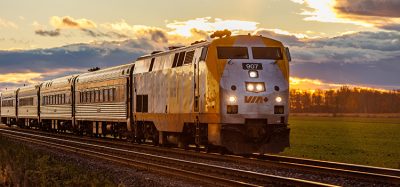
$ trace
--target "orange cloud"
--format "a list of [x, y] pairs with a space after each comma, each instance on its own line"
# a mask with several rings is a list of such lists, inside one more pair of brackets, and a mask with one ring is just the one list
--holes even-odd
[[77, 29], [86, 28], [96, 28], [97, 26], [98, 25], [94, 22], [90, 20], [84, 18], [80, 19], [75, 19], [71, 17], [67, 16], [62, 17], [54, 16], [50, 19], [51, 26], [52, 24], [54, 27], [59, 29], [64, 28], [79, 28]]
[[400, 7], [400, 3], [396, 1], [374, 0], [367, 1], [353, 0], [292, 0], [292, 2], [305, 5], [309, 8], [300, 14], [307, 16], [303, 20], [309, 21], [313, 21], [337, 23], [346, 23], [358, 25], [366, 27], [372, 27], [381, 28], [389, 30], [400, 30], [400, 21], [398, 8]]
[[0, 82], [15, 83], [27, 83], [29, 84], [37, 82], [34, 80], [43, 78], [43, 75], [40, 73], [32, 72], [28, 72], [30, 73], [12, 73], [0, 74]]
[[1, 27], [6, 28], [10, 28], [17, 29], [18, 27], [14, 22], [0, 18], [0, 29]]

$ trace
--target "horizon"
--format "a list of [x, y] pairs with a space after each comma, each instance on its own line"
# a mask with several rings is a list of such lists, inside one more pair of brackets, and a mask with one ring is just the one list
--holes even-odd
[[[0, 91], [8, 88], [35, 83], [74, 73], [81, 73], [92, 67], [103, 68], [128, 63], [140, 56], [156, 50], [165, 50], [172, 45], [188, 45], [192, 42], [200, 40], [210, 40], [210, 34], [218, 30], [229, 29], [234, 35], [250, 33], [254, 35], [260, 35], [281, 41], [290, 48], [293, 60], [290, 64], [291, 85], [295, 88], [308, 89], [331, 89], [345, 86], [392, 90], [400, 89], [400, 61], [400, 23], [399, 2], [391, 0], [354, 1], [344, 0], [322, 0], [318, 1], [308, 0], [256, 0], [250, 1], [236, 0], [230, 1], [224, 0], [218, 1], [204, 0], [201, 4], [191, 1], [176, 0], [169, 2], [154, 0], [150, 2], [139, 2], [121, 1], [111, 5], [105, 1], [62, 1], [56, 2], [45, 0], [38, 3], [24, 0], [1, 2], [0, 25]], [[229, 10], [223, 12], [219, 7]], [[188, 12], [194, 6], [198, 8]]]

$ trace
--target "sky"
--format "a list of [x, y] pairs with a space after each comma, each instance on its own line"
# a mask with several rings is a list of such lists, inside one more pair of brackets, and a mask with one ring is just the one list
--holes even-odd
[[217, 30], [229, 29], [235, 34], [252, 34], [261, 35], [282, 41], [291, 51], [293, 61], [290, 63], [291, 87], [302, 89], [334, 89], [344, 85], [385, 89], [400, 89], [400, 10], [400, 0], [168, 0], [150, 0], [142, 1], [120, 0], [114, 1], [96, 0], [70, 0], [66, 1], [42, 0], [35, 1], [21, 0], [5, 0], [0, 2], [0, 91], [6, 89], [27, 84], [31, 84], [69, 74], [84, 72], [89, 68], [98, 66], [102, 68], [132, 62], [138, 57], [156, 50], [165, 50], [172, 45], [188, 45], [197, 40], [210, 40], [210, 34]]

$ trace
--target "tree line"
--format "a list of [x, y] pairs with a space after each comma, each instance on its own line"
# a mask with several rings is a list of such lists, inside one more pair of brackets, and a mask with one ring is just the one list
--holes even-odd
[[384, 91], [360, 88], [352, 88], [344, 86], [336, 90], [319, 90], [307, 91], [295, 89], [290, 90], [290, 111], [296, 113], [368, 113], [400, 113], [400, 90]]

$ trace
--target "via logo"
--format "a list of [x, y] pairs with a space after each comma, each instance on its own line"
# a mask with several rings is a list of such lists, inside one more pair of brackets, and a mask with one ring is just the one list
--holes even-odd
[[247, 103], [257, 103], [259, 104], [264, 103], [268, 101], [268, 98], [267, 97], [259, 96], [245, 96], [244, 100], [246, 104]]

